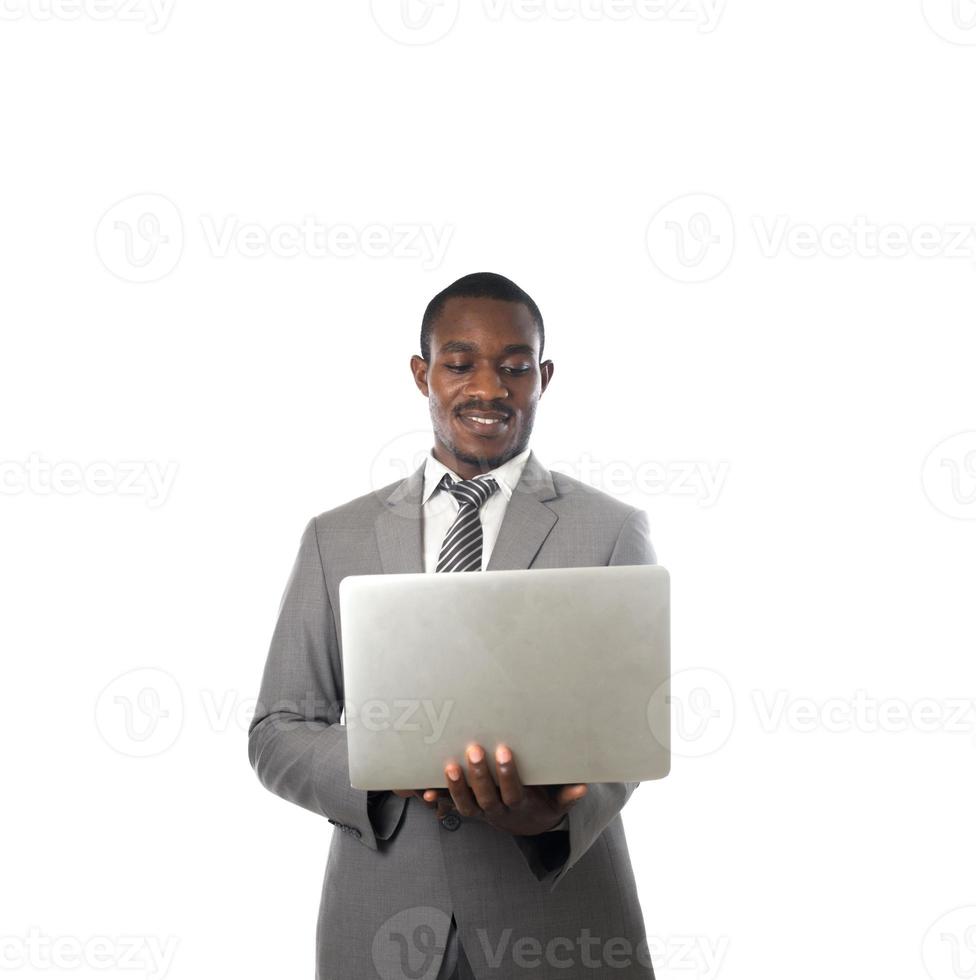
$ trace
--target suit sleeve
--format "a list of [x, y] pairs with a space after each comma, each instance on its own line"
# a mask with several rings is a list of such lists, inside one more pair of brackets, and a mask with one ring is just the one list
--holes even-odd
[[[585, 796], [569, 809], [566, 823], [549, 832], [529, 837], [515, 837], [516, 842], [533, 873], [540, 882], [548, 883], [552, 892], [566, 874], [592, 846], [612, 820], [618, 815], [639, 783], [635, 782], [591, 783]], [[643, 510], [634, 509], [621, 528], [609, 560], [608, 565], [656, 564], [656, 556], [650, 540], [647, 515]]]
[[350, 787], [345, 725], [339, 724], [343, 698], [341, 663], [334, 615], [327, 589], [315, 517], [308, 522], [281, 601], [263, 675], [257, 708], [248, 731], [248, 758], [261, 783], [276, 795], [327, 818], [332, 824], [373, 850], [397, 828], [405, 800], [390, 793], [379, 801], [383, 806], [368, 806], [367, 791]]

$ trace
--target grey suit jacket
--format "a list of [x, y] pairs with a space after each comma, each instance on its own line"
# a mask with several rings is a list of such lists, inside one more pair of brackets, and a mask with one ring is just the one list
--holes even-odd
[[[262, 784], [279, 796], [327, 818], [334, 827], [322, 890], [317, 933], [317, 980], [434, 980], [453, 913], [461, 942], [476, 977], [506, 979], [523, 976], [543, 980], [572, 977], [654, 978], [620, 812], [638, 783], [590, 784], [587, 795], [570, 810], [568, 831], [518, 838], [473, 817], [442, 821], [417, 798], [384, 797], [378, 811], [367, 808], [367, 792], [350, 788], [345, 725], [340, 724], [343, 693], [338, 587], [345, 575], [423, 571], [421, 544], [422, 465], [410, 476], [321, 514], [308, 522], [281, 603], [263, 676], [259, 704], [249, 730], [249, 759]], [[566, 475], [546, 469], [531, 452], [507, 508], [486, 570], [655, 563], [645, 513]], [[613, 650], [594, 650], [594, 656], [613, 657]]]

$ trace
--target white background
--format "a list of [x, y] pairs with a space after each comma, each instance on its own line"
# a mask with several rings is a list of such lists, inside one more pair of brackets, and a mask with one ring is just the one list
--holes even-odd
[[[140, 0], [3, 0], [0, 41], [2, 343], [2, 737], [4, 794], [0, 950], [13, 975], [161, 976], [146, 958], [150, 942], [170, 949], [169, 978], [311, 976], [316, 912], [330, 829], [324, 820], [266, 793], [247, 764], [245, 732], [281, 593], [308, 518], [408, 472], [430, 444], [427, 405], [408, 373], [425, 302], [458, 275], [488, 269], [511, 276], [540, 303], [555, 371], [530, 442], [540, 459], [647, 510], [658, 560], [672, 571], [677, 756], [670, 779], [640, 787], [623, 813], [660, 980], [971, 977], [976, 957], [973, 610], [976, 500], [973, 311], [976, 254], [972, 111], [976, 9], [969, 0], [796, 4], [759, 0], [574, 0], [417, 4], [403, 21], [399, 4], [186, 3], [154, 11]], [[295, 232], [305, 219], [331, 230], [323, 255]], [[134, 937], [144, 959], [128, 970], [124, 950]]]

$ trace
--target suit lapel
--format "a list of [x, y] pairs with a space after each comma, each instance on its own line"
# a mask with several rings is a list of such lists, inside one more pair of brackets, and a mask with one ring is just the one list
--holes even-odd
[[[519, 482], [508, 502], [500, 529], [486, 570], [521, 569], [529, 567], [559, 517], [543, 502], [557, 497], [550, 473], [530, 451], [523, 468]], [[376, 539], [383, 573], [424, 572], [421, 535], [423, 475], [425, 467], [423, 462], [417, 470], [397, 485], [386, 500], [375, 524]]]
[[557, 496], [550, 473], [530, 451], [523, 468], [519, 482], [507, 504], [501, 527], [485, 570], [524, 569], [529, 567], [558, 518], [555, 512], [543, 503]]

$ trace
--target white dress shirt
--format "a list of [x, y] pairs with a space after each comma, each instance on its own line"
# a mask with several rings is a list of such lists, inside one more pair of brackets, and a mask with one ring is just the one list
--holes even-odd
[[[449, 472], [453, 480], [460, 482], [463, 478], [441, 462], [429, 451], [425, 464], [422, 503], [422, 534], [425, 572], [435, 572], [442, 544], [460, 509], [460, 504], [445, 488], [435, 490], [444, 473]], [[529, 447], [488, 473], [497, 481], [499, 489], [493, 492], [479, 511], [483, 531], [482, 570], [487, 566], [502, 523], [507, 505], [518, 482], [530, 451]], [[437, 980], [453, 977], [458, 957], [459, 938], [456, 923], [452, 915], [450, 924], [446, 951]], [[568, 819], [565, 815], [554, 830], [568, 830]]]
[[[460, 503], [445, 489], [435, 490], [444, 473], [450, 473], [453, 480], [461, 482], [462, 478], [436, 458], [430, 449], [426, 460], [422, 501], [422, 526], [424, 565], [425, 572], [435, 572], [442, 544], [459, 511]], [[486, 569], [501, 526], [507, 505], [518, 482], [530, 451], [529, 447], [486, 474], [494, 477], [499, 486], [481, 507], [480, 514], [483, 531], [482, 570]]]

